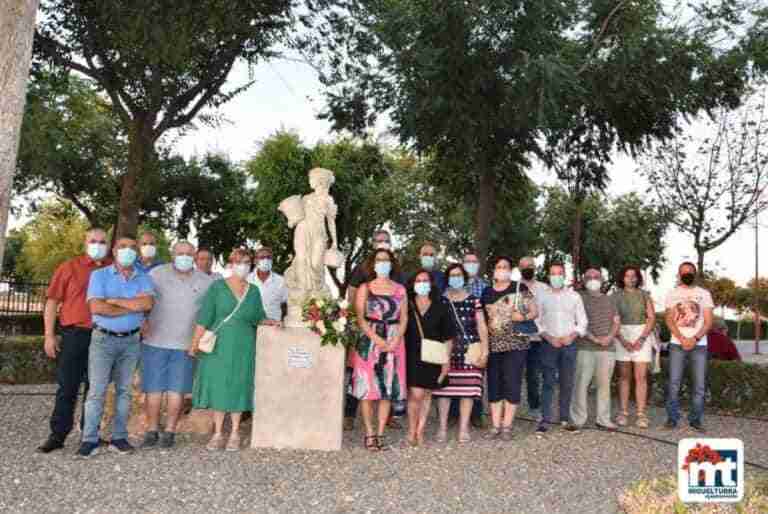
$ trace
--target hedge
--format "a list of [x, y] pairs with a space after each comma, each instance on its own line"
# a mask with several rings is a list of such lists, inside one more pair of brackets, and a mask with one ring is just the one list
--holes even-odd
[[12, 336], [27, 335], [35, 335], [39, 336], [44, 334], [44, 326], [42, 314], [37, 313], [35, 314], [20, 314], [0, 315], [0, 335]]
[[55, 361], [47, 357], [43, 350], [43, 337], [16, 337], [12, 338], [0, 338], [0, 384], [31, 384], [56, 383]]
[[[729, 337], [734, 340], [754, 340], [754, 323], [750, 321], [742, 321], [740, 331], [738, 326], [738, 322], [734, 320], [725, 320], [728, 328]], [[670, 332], [666, 324], [664, 313], [656, 313], [657, 325], [660, 331], [660, 335], [662, 342], [668, 342], [670, 339]], [[768, 322], [761, 322], [761, 340], [768, 340]]]

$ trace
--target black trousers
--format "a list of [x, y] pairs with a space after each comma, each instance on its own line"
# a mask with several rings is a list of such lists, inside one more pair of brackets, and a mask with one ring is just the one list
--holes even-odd
[[[64, 327], [62, 331], [61, 350], [57, 357], [57, 379], [58, 387], [53, 411], [50, 421], [51, 435], [63, 441], [73, 428], [75, 411], [80, 384], [85, 384], [85, 395], [88, 390], [88, 380], [87, 376], [91, 330], [74, 327]], [[79, 422], [82, 429], [84, 418], [84, 408]]]

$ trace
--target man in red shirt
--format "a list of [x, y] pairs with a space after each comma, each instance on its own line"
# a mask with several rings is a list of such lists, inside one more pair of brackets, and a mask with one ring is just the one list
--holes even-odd
[[711, 358], [717, 360], [728, 360], [741, 361], [741, 357], [736, 346], [729, 336], [727, 326], [724, 321], [717, 321], [707, 335], [708, 349], [708, 353]]
[[[44, 314], [45, 342], [44, 349], [49, 358], [57, 360], [57, 378], [58, 388], [53, 412], [50, 421], [51, 432], [48, 438], [37, 450], [41, 453], [49, 453], [63, 447], [65, 439], [73, 427], [76, 402], [81, 383], [88, 387], [87, 374], [92, 323], [91, 316], [86, 300], [86, 295], [91, 272], [109, 264], [107, 239], [105, 231], [99, 228], [92, 228], [86, 233], [85, 244], [85, 254], [72, 258], [58, 266], [48, 288]], [[55, 332], [57, 316], [61, 327], [61, 338], [57, 337]]]

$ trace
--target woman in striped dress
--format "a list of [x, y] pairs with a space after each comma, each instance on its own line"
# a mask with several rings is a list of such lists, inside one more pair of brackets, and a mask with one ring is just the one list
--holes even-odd
[[448, 305], [457, 335], [456, 342], [453, 346], [447, 386], [432, 393], [438, 400], [440, 423], [437, 439], [441, 443], [447, 440], [447, 427], [451, 399], [460, 399], [459, 443], [470, 442], [469, 427], [470, 417], [474, 400], [482, 398], [484, 373], [483, 369], [467, 362], [466, 353], [470, 343], [480, 343], [482, 352], [482, 368], [488, 355], [488, 333], [480, 299], [468, 293], [465, 287], [467, 283], [467, 274], [461, 264], [452, 264], [447, 268], [448, 286], [444, 300]]

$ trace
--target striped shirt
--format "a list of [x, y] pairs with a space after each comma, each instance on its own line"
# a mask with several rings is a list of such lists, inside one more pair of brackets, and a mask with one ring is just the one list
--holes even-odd
[[[587, 292], [582, 292], [581, 294], [588, 322], [587, 333], [597, 336], [604, 336], [610, 333], [615, 319], [618, 315], [613, 299], [605, 294], [591, 294]], [[614, 351], [614, 344], [607, 347], [600, 346], [584, 337], [579, 339], [577, 342], [579, 349], [595, 351]]]

